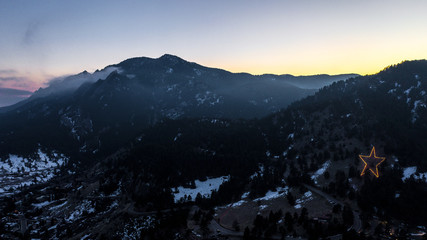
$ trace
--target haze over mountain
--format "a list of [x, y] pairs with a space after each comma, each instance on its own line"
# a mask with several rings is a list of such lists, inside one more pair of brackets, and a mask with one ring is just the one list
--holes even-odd
[[10, 88], [0, 88], [0, 106], [5, 106], [11, 105], [26, 99], [27, 98], [33, 94], [30, 92], [25, 90], [21, 90]]
[[[153, 69], [149, 70], [146, 68], [150, 64], [155, 64], [159, 65], [155, 71], [159, 71], [156, 73], [152, 72], [150, 76], [138, 76], [141, 77], [166, 77], [160, 75], [167, 72], [169, 68], [178, 63], [173, 61], [167, 62], [154, 59], [141, 57], [126, 60], [119, 64], [111, 65], [106, 67], [102, 70], [96, 70], [92, 75], [86, 71], [84, 71], [78, 74], [69, 76], [56, 78], [50, 81], [48, 87], [39, 89], [26, 101], [10, 107], [0, 108], [0, 112], [8, 111], [9, 109], [13, 109], [35, 98], [43, 97], [55, 94], [71, 93], [84, 83], [93, 83], [100, 79], [105, 80], [111, 72], [116, 71], [121, 72], [126, 71], [130, 78], [134, 75], [134, 71], [147, 73]], [[343, 74], [330, 76], [325, 74], [308, 76], [295, 76], [287, 74], [281, 75], [266, 74], [259, 76], [253, 76], [248, 74], [246, 81], [250, 76], [259, 80], [265, 80], [269, 79], [282, 81], [302, 89], [318, 89], [333, 82], [356, 76], [358, 74]], [[168, 57], [181, 61], [181, 66], [185, 62], [201, 69], [209, 70], [214, 70], [214, 69], [201, 66], [195, 63], [187, 62], [173, 55], [163, 55], [163, 60]], [[233, 77], [227, 76], [230, 86], [230, 87], [240, 87], [235, 85], [237, 80], [242, 78], [244, 74], [231, 74]], [[210, 81], [206, 76], [200, 77], [201, 72], [190, 72], [186, 71], [187, 77], [200, 78], [205, 80], [202, 81]], [[135, 61], [146, 61], [148, 64], [129, 68], [128, 64]], [[178, 76], [169, 72], [168, 78], [182, 78], [182, 76]], [[282, 87], [288, 87], [285, 83]], [[30, 95], [30, 92], [25, 95]], [[147, 81], [145, 80], [139, 79], [142, 81]], [[159, 66], [163, 64], [165, 66]], [[270, 83], [264, 83], [267, 85]], [[221, 86], [224, 88], [227, 86]]]
[[[244, 73], [231, 73], [225, 70], [210, 68], [186, 61], [173, 55], [165, 55], [157, 59], [141, 57], [129, 59], [92, 74], [85, 72], [52, 82], [49, 87], [36, 91], [30, 98], [15, 105], [0, 109], [6, 114], [0, 115], [4, 135], [13, 128], [15, 139], [34, 136], [32, 144], [25, 144], [26, 148], [43, 142], [39, 129], [50, 128], [57, 139], [70, 137], [80, 145], [81, 151], [99, 151], [102, 145], [108, 149], [108, 143], [113, 137], [115, 145], [128, 140], [131, 135], [166, 118], [170, 119], [189, 118], [259, 118], [284, 108], [292, 102], [315, 92], [318, 88], [334, 81], [343, 80], [358, 75], [352, 74], [331, 76], [323, 75], [296, 77], [289, 75], [267, 75], [256, 76]], [[28, 121], [40, 124], [36, 129]]]

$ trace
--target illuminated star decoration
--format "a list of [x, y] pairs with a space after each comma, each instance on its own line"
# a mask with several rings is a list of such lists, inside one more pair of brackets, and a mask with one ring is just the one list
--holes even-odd
[[378, 179], [379, 175], [378, 171], [378, 167], [385, 159], [385, 157], [377, 157], [375, 151], [375, 147], [373, 147], [369, 156], [359, 155], [360, 159], [364, 162], [365, 165], [363, 171], [362, 169], [361, 176], [363, 176], [364, 175], [366, 170], [369, 169]]

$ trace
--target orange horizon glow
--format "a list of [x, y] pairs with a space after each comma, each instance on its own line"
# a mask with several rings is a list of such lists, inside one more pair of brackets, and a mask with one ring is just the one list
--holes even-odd
[[[284, 64], [276, 64], [269, 66], [265, 64], [255, 64], [251, 62], [242, 64], [227, 62], [219, 62], [212, 60], [208, 60], [200, 59], [200, 61], [187, 58], [183, 59], [187, 61], [196, 63], [206, 67], [223, 69], [233, 73], [248, 73], [253, 75], [272, 74], [277, 75], [290, 74], [296, 76], [301, 76], [325, 74], [331, 75], [346, 74], [373, 75], [381, 71], [386, 67], [400, 63], [404, 61], [419, 60], [423, 58], [404, 59], [393, 61], [386, 61], [364, 68], [360, 66], [351, 69], [351, 67], [339, 66], [329, 63], [319, 64], [318, 66], [304, 67], [304, 65], [297, 65], [296, 63], [288, 67]], [[48, 82], [54, 78], [77, 74], [86, 70], [92, 73], [97, 70], [100, 70], [109, 65], [118, 63], [126, 59], [122, 59], [114, 63], [107, 63], [97, 68], [86, 68], [82, 67], [76, 70], [56, 69], [48, 74], [38, 71], [34, 73], [27, 71], [18, 75], [20, 77], [28, 79], [27, 87], [20, 86], [19, 83], [11, 82], [10, 83], [4, 82], [0, 87], [11, 88], [23, 90], [34, 91], [41, 87], [43, 88], [48, 86]], [[161, 56], [153, 57], [154, 59]]]

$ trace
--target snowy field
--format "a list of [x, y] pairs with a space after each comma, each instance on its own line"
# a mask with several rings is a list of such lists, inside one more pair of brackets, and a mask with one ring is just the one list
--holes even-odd
[[62, 154], [52, 152], [49, 154], [45, 153], [39, 149], [33, 156], [27, 158], [10, 154], [8, 158], [0, 159], [0, 196], [10, 194], [18, 188], [22, 186], [27, 186], [36, 183], [45, 182], [51, 179], [63, 164], [64, 165], [69, 159]]
[[179, 191], [173, 193], [175, 202], [179, 202], [182, 198], [185, 201], [189, 201], [184, 199], [186, 195], [187, 197], [191, 196], [191, 200], [190, 201], [194, 201], [195, 200], [198, 193], [205, 197], [210, 197], [211, 194], [213, 190], [218, 190], [221, 184], [229, 180], [229, 176], [221, 176], [223, 177], [213, 178], [209, 178], [205, 181], [203, 181], [195, 180], [195, 184], [196, 188], [195, 189], [189, 188], [187, 188], [180, 186], [176, 189]]

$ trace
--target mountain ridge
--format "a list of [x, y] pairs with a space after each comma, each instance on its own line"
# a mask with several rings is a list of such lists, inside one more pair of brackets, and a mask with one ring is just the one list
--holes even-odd
[[[236, 75], [265, 78], [277, 78], [288, 81], [293, 85], [300, 88], [311, 89], [317, 89], [324, 85], [329, 84], [335, 81], [357, 76], [357, 74], [342, 74], [334, 75], [322, 74], [302, 76], [296, 76], [288, 74], [280, 74], [282, 75], [271, 74], [252, 75], [252, 74], [243, 72], [239, 73], [233, 73], [229, 71], [217, 68], [203, 66], [194, 62], [190, 62], [171, 54], [165, 54], [158, 58], [137, 57], [126, 59], [117, 64], [110, 64], [103, 68], [92, 73], [88, 73], [86, 70], [77, 74], [58, 78], [50, 81], [50, 85], [45, 88], [41, 88], [34, 92], [29, 98], [10, 106], [0, 107], [0, 113], [9, 111], [17, 108], [36, 98], [50, 96], [48, 95], [65, 93], [68, 91], [73, 92], [84, 83], [88, 82], [93, 83], [100, 79], [104, 79], [112, 72], [120, 69], [119, 68], [137, 62], [143, 63], [151, 65], [159, 63], [162, 64], [186, 64], [206, 70], [215, 71], [222, 74], [236, 74]], [[322, 78], [313, 85], [306, 83], [312, 78]], [[326, 83], [318, 83], [318, 82], [326, 81]], [[307, 84], [312, 87], [306, 87]], [[330, 77], [332, 79], [326, 79]]]
[[[40, 136], [39, 129], [26, 127], [26, 123], [37, 122], [44, 128], [52, 128], [64, 138], [80, 145], [80, 152], [97, 152], [101, 149], [109, 149], [124, 143], [129, 137], [147, 127], [151, 126], [164, 119], [197, 118], [259, 118], [285, 107], [293, 101], [314, 93], [316, 89], [297, 88], [294, 83], [283, 81], [272, 81], [269, 77], [240, 73], [232, 73], [224, 70], [206, 67], [186, 61], [173, 55], [165, 55], [156, 59], [141, 57], [124, 60], [118, 64], [108, 66], [91, 74], [86, 72], [55, 81], [48, 88], [39, 90], [29, 99], [8, 108], [4, 108], [0, 116], [2, 123], [0, 127], [0, 135], [8, 139], [12, 138], [8, 132], [14, 132], [16, 141], [18, 137], [27, 138], [30, 134], [35, 142], [26, 146], [37, 146], [37, 139], [49, 142], [51, 141]], [[336, 78], [330, 77], [328, 81], [336, 81]], [[15, 142], [18, 147], [24, 143]], [[111, 139], [117, 139], [116, 143]]]

